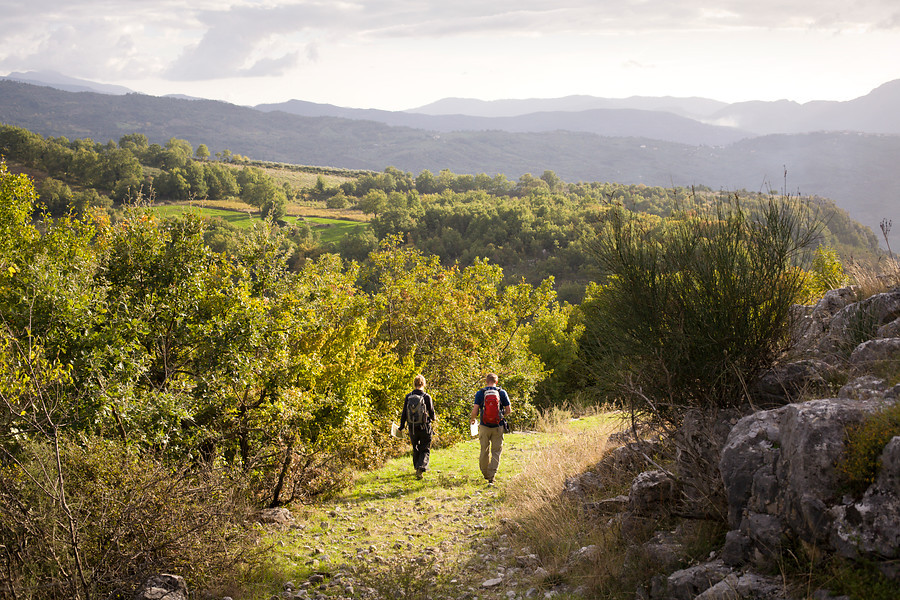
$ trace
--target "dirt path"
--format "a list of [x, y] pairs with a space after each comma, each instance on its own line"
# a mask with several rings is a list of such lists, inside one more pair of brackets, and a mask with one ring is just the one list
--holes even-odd
[[363, 475], [346, 494], [321, 507], [294, 509], [295, 525], [276, 538], [278, 571], [294, 574], [292, 580], [284, 582], [281, 597], [301, 599], [356, 598], [448, 598], [517, 599], [546, 597], [535, 581], [536, 561], [526, 548], [513, 549], [502, 529], [504, 490], [550, 436], [523, 433], [507, 435], [496, 485], [487, 486], [477, 467], [478, 444], [475, 439], [432, 452], [431, 468], [422, 481], [415, 479], [409, 455], [391, 461], [380, 470]]

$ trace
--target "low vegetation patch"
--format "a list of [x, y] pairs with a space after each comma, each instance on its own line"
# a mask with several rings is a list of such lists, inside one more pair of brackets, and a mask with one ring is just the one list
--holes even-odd
[[857, 496], [861, 495], [876, 479], [881, 466], [880, 457], [886, 445], [896, 436], [900, 436], [900, 402], [874, 414], [858, 425], [848, 428], [844, 459], [838, 466], [838, 471], [845, 480], [848, 490]]

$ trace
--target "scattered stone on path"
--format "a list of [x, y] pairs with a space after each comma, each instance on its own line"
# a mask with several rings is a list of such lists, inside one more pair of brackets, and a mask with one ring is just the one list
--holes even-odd
[[482, 585], [483, 588], [489, 588], [498, 586], [503, 582], [502, 578], [493, 578], [495, 579], [490, 579], [483, 582]]

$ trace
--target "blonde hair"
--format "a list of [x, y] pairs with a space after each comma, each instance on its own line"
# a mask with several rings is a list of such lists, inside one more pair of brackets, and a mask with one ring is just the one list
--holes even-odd
[[423, 375], [417, 374], [414, 378], [413, 384], [416, 389], [424, 388], [426, 384], [426, 381]]

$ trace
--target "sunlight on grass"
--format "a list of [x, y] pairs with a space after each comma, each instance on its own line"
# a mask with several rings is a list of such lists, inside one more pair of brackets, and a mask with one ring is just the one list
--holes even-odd
[[[359, 229], [368, 227], [365, 216], [357, 211], [331, 211], [317, 210], [291, 205], [288, 209], [284, 221], [292, 224], [307, 223], [322, 243], [331, 243], [339, 241], [347, 235]], [[152, 211], [161, 218], [174, 218], [189, 212], [205, 217], [221, 219], [239, 228], [247, 228], [260, 220], [258, 209], [236, 201], [219, 201], [213, 202], [205, 201], [193, 203], [163, 204], [153, 206]]]
[[[316, 572], [349, 570], [363, 574], [374, 588], [403, 581], [413, 595], [413, 580], [407, 581], [409, 561], [419, 560], [433, 582], [451, 597], [458, 597], [485, 579], [484, 569], [471, 561], [479, 546], [498, 535], [502, 516], [529, 508], [520, 500], [528, 496], [524, 488], [535, 486], [541, 499], [558, 492], [565, 475], [576, 471], [600, 450], [584, 451], [586, 445], [600, 448], [617, 421], [603, 414], [574, 420], [568, 434], [511, 433], [504, 436], [504, 449], [495, 487], [487, 487], [478, 467], [479, 443], [474, 438], [446, 447], [432, 450], [429, 470], [422, 480], [416, 480], [409, 452], [390, 460], [377, 470], [358, 474], [350, 489], [323, 504], [291, 507], [297, 523], [290, 530], [273, 532], [268, 539], [274, 549], [272, 559], [258, 583], [260, 589], [288, 580], [303, 580]], [[479, 598], [501, 597], [488, 592], [479, 590]], [[388, 591], [381, 590], [381, 597], [392, 597]]]

